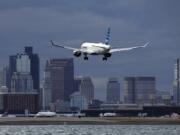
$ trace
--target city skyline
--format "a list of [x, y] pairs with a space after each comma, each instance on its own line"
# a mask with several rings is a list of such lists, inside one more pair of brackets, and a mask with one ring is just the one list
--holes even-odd
[[[105, 78], [104, 77], [105, 82], [100, 84], [103, 86], [101, 87], [104, 87], [103, 91], [101, 91], [101, 94], [97, 94], [100, 92], [98, 88], [97, 89], [97, 85], [98, 81], [97, 83], [96, 80], [91, 76], [90, 76], [92, 79], [93, 84], [95, 84], [94, 99], [99, 99], [103, 101], [106, 101], [107, 92], [106, 91], [107, 87], [106, 84], [108, 80], [109, 77]], [[124, 90], [123, 85], [125, 84], [121, 85], [120, 96], [121, 96], [120, 98], [121, 100], [119, 101], [124, 101]], [[140, 76], [136, 75], [132, 76], [134, 75], [131, 76], [136, 77], [143, 77], [148, 75], [138, 75]], [[52, 58], [55, 59], [63, 59], [61, 60], [66, 59], [70, 59], [75, 60], [72, 58]], [[77, 77], [87, 77], [85, 76], [79, 76], [75, 75], [74, 77], [76, 78]], [[121, 77], [117, 77], [115, 78], [120, 79], [120, 82], [120, 83], [124, 82], [119, 78], [121, 78]], [[22, 53], [22, 54], [16, 52], [18, 56], [19, 55], [26, 55]], [[173, 91], [169, 89], [167, 92], [171, 92], [172, 95], [174, 93], [172, 93]], [[25, 49], [32, 48], [30, 49], [34, 49], [29, 46], [27, 47], [25, 47]], [[25, 69], [18, 69], [21, 70], [29, 70], [26, 66]], [[122, 76], [122, 77], [123, 80], [125, 77], [129, 77], [127, 76]], [[47, 59], [46, 61], [50, 60], [51, 59]], [[46, 67], [44, 66], [43, 68], [45, 69]], [[173, 88], [173, 84], [172, 82], [172, 86]], [[159, 91], [158, 89], [155, 90]], [[39, 53], [35, 54], [38, 55], [38, 54]], [[75, 64], [74, 62], [73, 66]], [[40, 79], [43, 80], [43, 79], [44, 78]], [[156, 82], [157, 84], [157, 79]], [[13, 56], [15, 56], [14, 54]], [[41, 72], [43, 72], [42, 70]], [[41, 57], [40, 58], [41, 60]]]
[[[39, 93], [41, 97], [39, 100], [41, 106], [42, 96], [44, 95], [43, 105], [48, 109], [55, 111], [66, 111], [70, 110], [70, 106], [72, 107], [76, 107], [80, 108], [87, 107], [86, 103], [90, 103], [95, 99], [105, 101], [104, 103], [116, 104], [120, 103], [141, 104], [152, 104], [156, 103], [156, 104], [160, 103], [171, 104], [170, 95], [164, 94], [160, 96], [155, 94], [158, 92], [156, 88], [156, 77], [150, 76], [129, 76], [124, 77], [125, 81], [123, 83], [123, 90], [121, 91], [121, 101], [120, 98], [120, 84], [117, 78], [109, 78], [106, 86], [107, 94], [107, 99], [106, 101], [101, 98], [94, 97], [94, 85], [90, 77], [82, 76], [74, 76], [74, 62], [73, 58], [67, 58], [51, 59], [47, 60], [46, 65], [44, 71], [44, 85], [42, 89], [35, 92], [33, 89], [33, 82], [36, 81], [32, 79], [30, 67], [37, 66], [29, 63], [32, 63], [27, 50], [33, 50], [33, 47], [27, 46], [29, 47], [25, 47], [25, 53], [17, 53], [17, 55], [10, 55], [10, 65], [13, 72], [11, 80], [11, 88], [8, 94], [7, 90], [8, 90], [5, 86], [1, 87], [2, 96], [1, 101], [5, 100], [4, 98], [4, 94], [10, 95], [17, 94], [25, 93], [27, 94], [31, 94], [35, 93], [34, 97]], [[178, 61], [175, 65], [174, 73], [175, 80], [179, 80], [176, 78], [179, 77], [179, 59], [176, 60]], [[7, 74], [4, 68], [0, 75], [0, 85], [5, 79]], [[71, 98], [72, 93], [76, 91], [80, 94], [76, 94]], [[72, 104], [69, 103], [71, 99]], [[85, 104], [82, 106], [81, 102]], [[126, 94], [122, 94], [123, 91]], [[23, 98], [22, 96], [18, 98]], [[38, 56], [38, 54], [35, 55]]]
[[[51, 39], [57, 42], [79, 47], [78, 45], [84, 41], [103, 42], [105, 38], [105, 29], [110, 26], [112, 30], [112, 37], [110, 41], [113, 47], [129, 47], [138, 44], [142, 44], [149, 41], [151, 45], [142, 51], [139, 50], [132, 52], [116, 54], [107, 62], [103, 62], [101, 57], [95, 58], [91, 56], [88, 62], [81, 59], [74, 59], [75, 66], [75, 75], [90, 76], [93, 78], [95, 84], [97, 97], [105, 97], [105, 86], [108, 77], [118, 77], [121, 83], [124, 76], [157, 76], [157, 90], [171, 90], [173, 87], [173, 79], [174, 59], [179, 57], [180, 48], [179, 29], [180, 21], [178, 13], [179, 13], [179, 6], [180, 1], [176, 0], [172, 1], [167, 0], [151, 1], [146, 0], [142, 1], [133, 1], [128, 0], [124, 1], [102, 1], [97, 2], [91, 1], [84, 1], [68, 2], [64, 0], [53, 2], [45, 0], [46, 1], [32, 1], [26, 2], [22, 1], [18, 2], [16, 0], [12, 2], [4, 1], [0, 0], [0, 15], [1, 19], [0, 26], [0, 39], [1, 43], [0, 58], [0, 68], [8, 64], [8, 56], [20, 51], [25, 45], [33, 46], [36, 51], [39, 55], [41, 60], [41, 71], [44, 69], [45, 61], [51, 58], [71, 58], [72, 54], [67, 51], [55, 48], [50, 48], [50, 43], [49, 42]], [[104, 6], [105, 3], [108, 6]]]

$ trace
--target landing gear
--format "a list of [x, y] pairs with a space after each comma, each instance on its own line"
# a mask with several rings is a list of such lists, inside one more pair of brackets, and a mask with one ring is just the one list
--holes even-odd
[[103, 57], [103, 61], [107, 61], [107, 57]]
[[107, 61], [107, 58], [111, 57], [111, 53], [105, 53], [103, 59], [103, 61]]
[[84, 53], [84, 60], [88, 60], [88, 58], [86, 53]]
[[88, 57], [86, 56], [85, 55], [84, 60], [88, 60]]

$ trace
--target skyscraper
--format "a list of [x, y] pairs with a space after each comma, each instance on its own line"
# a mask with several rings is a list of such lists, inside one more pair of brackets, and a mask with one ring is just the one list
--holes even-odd
[[7, 86], [9, 89], [10, 91], [11, 89], [11, 78], [14, 72], [16, 72], [16, 61], [17, 55], [12, 55], [10, 56], [9, 57], [9, 75], [7, 81]]
[[6, 67], [3, 67], [3, 80], [2, 85], [7, 87], [8, 85], [8, 79], [9, 73], [9, 69], [6, 65]]
[[42, 93], [42, 98], [43, 106], [44, 108], [42, 109], [50, 109], [50, 106], [53, 101], [52, 100], [52, 91], [53, 93], [52, 87], [51, 72], [50, 68], [49, 61], [47, 61], [46, 64], [44, 75], [44, 79]]
[[92, 101], [94, 98], [94, 86], [92, 81], [90, 77], [80, 77], [81, 81], [79, 88], [81, 95], [83, 95], [87, 100], [89, 104], [91, 100]]
[[22, 73], [14, 72], [14, 73], [11, 79], [11, 92], [31, 92], [35, 91], [33, 89], [33, 83], [32, 76], [30, 74], [26, 73]]
[[40, 72], [39, 58], [38, 54], [33, 53], [33, 47], [29, 46], [28, 46], [26, 47], [25, 48], [25, 53], [29, 56], [30, 60], [30, 74], [32, 75], [33, 83], [33, 88], [37, 90], [39, 90], [40, 86], [40, 80], [39, 75], [40, 77], [40, 73], [39, 70]]
[[135, 91], [136, 93], [135, 88], [135, 77], [125, 77], [124, 80], [124, 99], [125, 103], [135, 103], [136, 102]]
[[[45, 73], [45, 87], [44, 85], [45, 96], [46, 104], [48, 104], [48, 102], [54, 103], [59, 100], [60, 101], [69, 101], [70, 96], [74, 91], [74, 70], [73, 59], [71, 58], [69, 59], [51, 59], [51, 60], [46, 62]], [[47, 97], [50, 96], [52, 97]]]
[[1, 88], [6, 88], [7, 90], [7, 82], [8, 72], [8, 68], [7, 67], [3, 67], [2, 71], [1, 69], [0, 72], [0, 88], [3, 87]]
[[180, 105], [180, 59], [178, 59], [180, 58], [176, 59], [174, 71], [174, 76], [173, 91], [173, 96], [174, 104], [178, 105], [179, 103]]
[[107, 85], [107, 96], [106, 94], [107, 99], [106, 97], [108, 103], [116, 103], [120, 102], [120, 83], [119, 83], [117, 78], [109, 78]]
[[125, 103], [136, 103], [140, 104], [153, 103], [155, 100], [155, 92], [156, 88], [155, 81], [155, 77], [127, 77], [124, 79], [124, 83], [125, 99]]
[[77, 93], [77, 91], [75, 92], [72, 94], [71, 93], [70, 99], [70, 103], [71, 107], [74, 107], [80, 110], [87, 109], [88, 107], [88, 103], [86, 98], [78, 91]]
[[16, 71], [14, 72], [13, 73], [11, 77], [11, 92], [33, 92], [33, 81], [32, 76], [30, 72], [30, 67], [31, 65], [29, 56], [26, 54], [17, 54], [16, 57]]
[[24, 75], [24, 73], [28, 74], [27, 73], [31, 75], [32, 76], [33, 84], [33, 89], [38, 90], [39, 90], [39, 59], [38, 55], [33, 53], [33, 48], [31, 47], [25, 47], [25, 52], [23, 53], [18, 53], [17, 55], [13, 55], [9, 57], [9, 75], [7, 81], [8, 79], [7, 84], [8, 87], [11, 91], [11, 85], [12, 87], [11, 83], [12, 77], [14, 73], [18, 72], [18, 74], [23, 73]]
[[21, 73], [29, 73], [30, 75], [30, 59], [28, 55], [26, 54], [18, 54], [16, 57], [16, 72]]
[[74, 91], [80, 91], [80, 88], [82, 77], [75, 77], [74, 80]]

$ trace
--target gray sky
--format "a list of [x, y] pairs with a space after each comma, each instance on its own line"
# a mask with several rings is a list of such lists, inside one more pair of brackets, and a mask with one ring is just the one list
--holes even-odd
[[96, 97], [103, 99], [105, 98], [105, 92], [107, 77], [119, 77], [122, 86], [122, 78], [126, 76], [144, 76], [142, 75], [156, 76], [157, 80], [157, 90], [168, 90], [172, 89], [174, 61], [175, 58], [180, 57], [180, 18], [179, 16], [180, 10], [179, 6], [180, 2], [179, 0], [101, 0], [77, 0], [75, 1], [61, 0], [0, 0], [0, 68], [8, 63], [8, 55], [15, 54], [23, 50], [24, 46], [28, 45], [33, 46], [36, 53], [38, 53], [41, 59], [41, 68], [42, 70], [44, 61], [50, 58], [57, 58], [72, 57], [72, 53], [70, 51], [56, 48], [51, 48], [48, 43], [51, 39], [60, 44], [66, 44], [78, 48], [83, 41], [98, 42], [104, 42], [106, 28], [111, 26], [111, 44], [115, 47], [127, 47], [144, 44], [146, 42], [150, 42], [150, 46], [144, 49], [136, 50], [130, 52], [116, 53], [106, 62], [102, 61], [102, 57], [90, 57], [90, 61], [84, 61], [83, 58], [79, 58], [75, 59], [75, 75], [93, 76], [96, 89]]

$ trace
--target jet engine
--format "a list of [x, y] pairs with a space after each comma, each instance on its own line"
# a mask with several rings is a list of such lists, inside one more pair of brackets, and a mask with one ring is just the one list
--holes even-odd
[[74, 56], [79, 57], [81, 56], [81, 51], [74, 51], [73, 54]]

